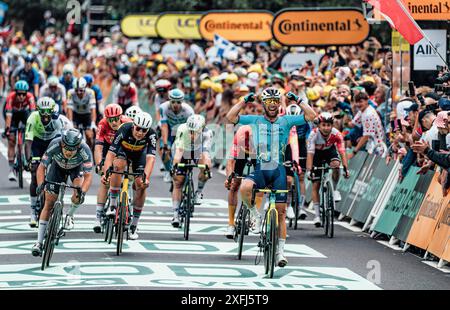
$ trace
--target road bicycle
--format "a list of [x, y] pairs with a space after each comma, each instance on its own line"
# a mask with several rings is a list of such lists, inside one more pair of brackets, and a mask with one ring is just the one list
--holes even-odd
[[268, 274], [269, 278], [273, 278], [279, 235], [278, 213], [276, 207], [276, 194], [288, 194], [291, 190], [278, 190], [269, 188], [263, 189], [258, 189], [254, 185], [252, 192], [252, 197], [251, 204], [254, 205], [254, 202], [256, 193], [262, 193], [269, 194], [269, 206], [265, 214], [260, 235], [260, 239], [258, 243], [259, 250], [255, 260], [255, 264], [259, 263], [258, 257], [260, 252], [263, 251], [265, 274]]
[[298, 225], [299, 213], [302, 206], [304, 202], [303, 202], [301, 193], [300, 188], [300, 184], [299, 177], [297, 172], [299, 168], [297, 162], [287, 161], [282, 164], [293, 172], [294, 181], [291, 187], [291, 205], [294, 211], [295, 215], [295, 219], [289, 219], [289, 227], [294, 226], [294, 230], [297, 230]]
[[116, 248], [116, 254], [119, 256], [122, 252], [124, 236], [125, 232], [127, 235], [127, 241], [128, 239], [128, 232], [129, 222], [131, 218], [131, 205], [130, 196], [129, 177], [132, 176], [136, 177], [139, 176], [143, 176], [143, 173], [133, 173], [128, 171], [128, 164], [125, 172], [119, 172], [109, 169], [107, 173], [107, 178], [109, 178], [110, 174], [118, 174], [124, 176], [121, 187], [118, 206], [115, 211], [115, 215], [113, 219], [113, 223], [111, 223], [111, 217], [108, 218], [109, 223], [107, 223], [108, 227], [108, 238], [104, 239], [110, 243], [112, 238], [112, 234], [111, 227], [114, 226], [115, 234], [117, 239]]
[[182, 197], [180, 206], [178, 212], [180, 216], [180, 225], [183, 226], [184, 224], [184, 239], [188, 240], [189, 238], [190, 220], [194, 211], [195, 202], [194, 199], [194, 193], [193, 172], [193, 168], [205, 169], [205, 173], [209, 171], [208, 165], [191, 163], [190, 159], [185, 163], [178, 163], [176, 167], [186, 170], [186, 175], [183, 186], [182, 191]]
[[64, 228], [63, 212], [64, 206], [64, 196], [66, 188], [71, 188], [76, 190], [80, 193], [82, 188], [69, 185], [64, 182], [59, 183], [50, 181], [45, 181], [44, 184], [48, 184], [52, 185], [59, 186], [58, 197], [54, 204], [51, 212], [44, 239], [42, 255], [43, 256], [42, 260], [41, 269], [42, 270], [49, 266], [53, 253], [55, 246], [59, 244], [59, 239], [65, 235]]
[[15, 156], [14, 163], [14, 169], [15, 173], [18, 177], [19, 188], [23, 189], [23, 181], [24, 161], [24, 146], [23, 148], [24, 142], [25, 126], [21, 121], [18, 127], [19, 128], [11, 128], [10, 130], [10, 134], [14, 134], [13, 135], [17, 133], [17, 139]]

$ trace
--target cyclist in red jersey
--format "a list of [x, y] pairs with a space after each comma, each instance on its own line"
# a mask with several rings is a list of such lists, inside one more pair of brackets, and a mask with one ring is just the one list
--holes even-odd
[[14, 169], [15, 148], [16, 142], [16, 134], [10, 134], [12, 130], [16, 130], [22, 122], [24, 129], [26, 124], [29, 114], [34, 111], [36, 107], [33, 94], [29, 92], [29, 84], [25, 81], [21, 80], [15, 83], [15, 89], [7, 96], [5, 109], [6, 113], [5, 126], [5, 136], [8, 137], [8, 160], [10, 168], [10, 172], [7, 178], [11, 181], [16, 181]]
[[126, 111], [130, 106], [138, 105], [138, 101], [137, 88], [135, 84], [131, 82], [131, 78], [129, 74], [124, 74], [119, 77], [119, 84], [114, 88], [113, 93], [113, 103], [116, 103], [120, 105], [123, 111]]
[[[339, 130], [333, 127], [334, 118], [331, 113], [326, 112], [322, 112], [318, 118], [319, 123], [317, 127], [312, 130], [307, 141], [307, 163], [306, 161], [307, 175], [308, 179], [312, 180], [313, 184], [312, 191], [312, 197], [315, 214], [315, 217], [313, 221], [316, 227], [320, 227], [320, 208], [319, 210], [320, 200], [319, 192], [320, 188], [320, 182], [323, 170], [317, 170], [313, 172], [313, 167], [319, 167], [326, 163], [332, 168], [340, 168], [341, 159], [344, 169], [344, 174], [345, 178], [349, 178], [348, 165], [343, 137]], [[333, 180], [337, 183], [339, 179], [339, 170], [335, 169], [333, 172]]]
[[[104, 113], [105, 117], [98, 123], [97, 130], [94, 153], [94, 158], [96, 166], [96, 172], [101, 173], [104, 160], [117, 131], [122, 124], [127, 122], [131, 122], [133, 120], [121, 114], [123, 111], [120, 105], [112, 103], [105, 107]], [[97, 197], [96, 220], [94, 226], [94, 232], [99, 233], [101, 232], [101, 219], [108, 191], [107, 185], [100, 183]]]

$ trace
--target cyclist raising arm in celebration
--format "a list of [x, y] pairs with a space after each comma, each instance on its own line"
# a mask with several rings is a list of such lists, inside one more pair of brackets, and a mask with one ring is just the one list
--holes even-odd
[[[211, 168], [211, 161], [210, 152], [213, 134], [212, 131], [205, 127], [205, 117], [195, 114], [188, 118], [186, 123], [179, 126], [177, 132], [176, 138], [173, 147], [174, 151], [172, 172], [174, 184], [172, 195], [172, 200], [174, 215], [172, 222], [172, 227], [179, 227], [180, 221], [178, 211], [181, 200], [181, 192], [185, 177], [185, 170], [176, 168], [178, 163], [187, 163], [187, 159], [191, 159], [196, 163], [205, 165]], [[209, 170], [200, 169], [198, 180], [198, 187], [195, 193], [195, 203], [198, 204], [203, 195], [202, 192], [207, 181], [211, 176]]]
[[[156, 151], [156, 132], [151, 128], [152, 122], [152, 118], [147, 112], [139, 112], [134, 118], [133, 123], [126, 123], [121, 126], [116, 133], [108, 152], [103, 167], [103, 173], [102, 180], [103, 184], [107, 184], [107, 171], [113, 166], [114, 171], [119, 172], [124, 172], [130, 161], [134, 173], [142, 173], [143, 175], [135, 178], [133, 187], [136, 191], [134, 198], [133, 219], [130, 228], [130, 239], [135, 240], [138, 238], [137, 227], [142, 210], [144, 205], [146, 193], [146, 189], [149, 185], [149, 180], [154, 166]], [[121, 175], [113, 173], [110, 177], [110, 208], [106, 214], [112, 213], [117, 206], [121, 182]]]
[[[319, 194], [320, 186], [320, 182], [322, 175], [322, 169], [313, 173], [313, 167], [319, 167], [326, 163], [332, 168], [339, 168], [341, 162], [338, 155], [340, 155], [344, 169], [345, 178], [349, 177], [347, 157], [345, 151], [345, 146], [342, 134], [335, 128], [333, 126], [334, 119], [332, 114], [328, 112], [322, 112], [318, 118], [318, 127], [314, 128], [310, 134], [307, 141], [307, 161], [306, 165], [307, 169], [307, 177], [313, 182], [312, 193], [312, 197], [315, 214], [314, 223], [316, 227], [320, 227], [320, 208], [319, 210], [320, 198]], [[341, 172], [337, 169], [333, 171], [333, 180], [337, 183], [339, 179], [339, 173]]]
[[86, 192], [89, 190], [92, 180], [92, 154], [87, 144], [83, 142], [81, 133], [75, 129], [70, 129], [63, 132], [61, 137], [53, 140], [46, 151], [38, 168], [37, 173], [37, 192], [38, 196], [45, 187], [45, 204], [39, 219], [38, 239], [32, 250], [33, 256], [40, 256], [42, 251], [42, 245], [51, 211], [56, 200], [59, 190], [58, 186], [51, 184], [44, 185], [44, 179], [53, 182], [65, 182], [69, 176], [74, 186], [81, 187], [81, 192], [74, 191], [72, 198], [72, 204], [70, 209], [66, 216], [64, 228], [68, 230], [74, 228], [73, 216], [78, 207], [84, 202]]
[[[316, 114], [310, 106], [302, 102], [297, 95], [290, 93], [286, 94], [287, 99], [296, 101], [304, 112], [304, 115], [292, 115], [278, 116], [281, 103], [281, 94], [279, 90], [274, 88], [267, 88], [261, 93], [261, 98], [264, 108], [264, 116], [254, 115], [239, 116], [240, 110], [244, 108], [246, 104], [255, 100], [255, 95], [251, 93], [244, 97], [238, 104], [234, 105], [227, 115], [227, 119], [233, 124], [252, 125], [253, 141], [257, 156], [257, 163], [255, 171], [251, 174], [242, 182], [241, 189], [242, 200], [250, 210], [252, 231], [259, 234], [260, 226], [260, 217], [255, 207], [251, 205], [251, 199], [253, 187], [262, 188], [272, 185], [273, 189], [282, 190], [287, 190], [285, 167], [282, 165], [284, 158], [284, 151], [287, 144], [288, 137], [292, 126], [300, 126], [315, 118]], [[276, 207], [278, 212], [279, 234], [280, 235], [277, 256], [277, 262], [278, 266], [283, 267], [287, 264], [287, 260], [284, 256], [284, 247], [286, 239], [286, 194], [278, 194], [276, 197]]]

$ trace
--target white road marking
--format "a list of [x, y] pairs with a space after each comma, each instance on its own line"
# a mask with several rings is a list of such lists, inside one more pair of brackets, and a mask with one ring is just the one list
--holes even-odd
[[438, 262], [432, 261], [422, 261], [422, 263], [426, 264], [442, 272], [446, 273], [450, 273], [450, 266], [445, 266], [445, 265], [441, 268], [438, 267]]

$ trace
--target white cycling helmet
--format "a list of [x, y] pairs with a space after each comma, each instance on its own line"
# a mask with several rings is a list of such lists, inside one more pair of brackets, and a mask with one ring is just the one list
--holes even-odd
[[63, 74], [69, 73], [73, 74], [74, 70], [74, 66], [72, 64], [68, 63], [69, 64], [65, 64], [63, 67]]
[[125, 111], [125, 115], [133, 120], [138, 113], [142, 112], [141, 108], [138, 106], [131, 106]]
[[57, 77], [55, 76], [50, 76], [47, 81], [50, 86], [57, 86], [59, 83], [59, 81]]
[[120, 75], [119, 79], [119, 83], [124, 86], [129, 85], [131, 82], [131, 76], [128, 74], [123, 74], [121, 75]]
[[141, 112], [136, 114], [133, 120], [134, 125], [141, 128], [148, 129], [151, 127], [152, 123], [152, 118], [150, 114], [141, 111]]
[[41, 115], [42, 114], [50, 114], [55, 112], [55, 108], [56, 104], [54, 100], [50, 97], [42, 97], [38, 99], [37, 104], [37, 108]]
[[265, 88], [261, 95], [261, 100], [264, 101], [268, 99], [276, 99], [280, 100], [281, 98], [281, 93], [278, 89], [273, 87]]
[[187, 128], [191, 131], [198, 132], [202, 130], [204, 128], [205, 124], [205, 119], [202, 115], [196, 114], [194, 114], [189, 117], [186, 122]]
[[83, 90], [87, 87], [87, 83], [85, 79], [82, 77], [81, 77], [77, 79], [74, 79], [73, 83], [73, 87], [75, 90], [79, 89], [83, 89]]
[[290, 104], [286, 109], [286, 114], [289, 115], [300, 115], [302, 111], [302, 110], [299, 106], [295, 104]]
[[171, 82], [165, 79], [160, 79], [155, 82], [155, 89], [161, 91], [167, 91], [171, 86]]
[[175, 102], [183, 101], [185, 96], [184, 92], [180, 89], [176, 88], [169, 91], [169, 99], [172, 101], [177, 101]]

